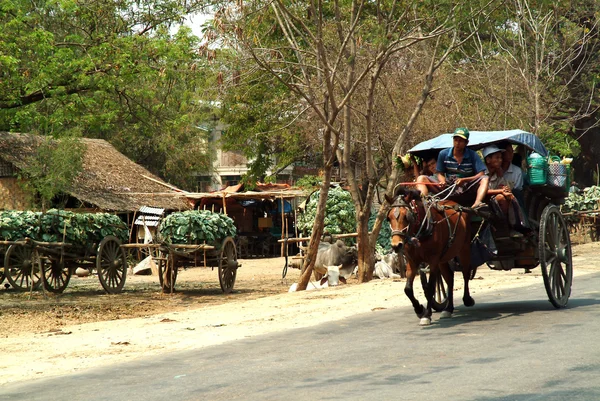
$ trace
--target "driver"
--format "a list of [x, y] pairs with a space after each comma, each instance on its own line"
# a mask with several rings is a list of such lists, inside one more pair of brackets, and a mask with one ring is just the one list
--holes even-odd
[[[443, 187], [449, 184], [456, 184], [456, 187], [451, 198], [457, 200], [458, 202], [465, 201], [473, 202], [471, 208], [476, 208], [481, 205], [487, 192], [489, 177], [485, 176], [486, 167], [477, 153], [471, 149], [467, 148], [469, 137], [469, 132], [467, 128], [458, 128], [454, 131], [453, 138], [453, 147], [442, 150], [439, 155], [437, 161], [437, 177], [439, 181], [439, 186]], [[426, 179], [418, 180], [417, 187], [423, 195], [428, 194], [428, 187], [427, 182], [432, 183], [433, 180]]]

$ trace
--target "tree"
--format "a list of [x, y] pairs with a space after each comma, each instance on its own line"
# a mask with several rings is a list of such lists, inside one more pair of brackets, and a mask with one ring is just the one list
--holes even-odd
[[178, 184], [191, 187], [194, 180], [191, 171], [206, 169], [209, 163], [205, 136], [195, 127], [212, 119], [212, 110], [197, 101], [212, 74], [205, 67], [206, 56], [198, 53], [199, 41], [186, 26], [175, 31], [186, 14], [197, 9], [197, 3], [180, 0], [154, 0], [143, 3], [130, 0], [116, 2], [107, 0], [84, 2], [67, 0], [48, 1], [0, 0], [0, 130], [28, 132], [59, 137], [84, 136], [106, 139], [127, 155], [156, 173]]
[[67, 192], [74, 180], [82, 169], [82, 159], [84, 151], [84, 145], [76, 139], [67, 138], [57, 141], [51, 138], [43, 137], [40, 142], [34, 156], [29, 157], [26, 161], [25, 166], [21, 171], [22, 179], [22, 184], [33, 200], [39, 197], [41, 209], [45, 211], [57, 195]]
[[[392, 151], [399, 152], [430, 93], [434, 73], [463, 39], [458, 35], [476, 27], [482, 6], [468, 5], [454, 6], [449, 2], [427, 2], [421, 5], [399, 2], [368, 2], [355, 0], [346, 2], [247, 2], [217, 1], [212, 3], [215, 8], [215, 29], [221, 41], [237, 51], [240, 56], [250, 58], [256, 66], [270, 75], [294, 94], [300, 107], [309, 109], [322, 127], [312, 135], [320, 139], [322, 148], [324, 179], [319, 198], [316, 217], [306, 261], [306, 269], [297, 288], [304, 289], [311, 274], [321, 234], [332, 166], [336, 158], [341, 162], [348, 179], [358, 217], [358, 236], [360, 280], [368, 280], [372, 271], [372, 255], [378, 232], [385, 214], [381, 209], [372, 236], [368, 235], [368, 223], [374, 191], [379, 179], [374, 161], [373, 117], [376, 94], [380, 89], [380, 79], [391, 59], [402, 52], [407, 60], [419, 50], [429, 55], [422, 92]], [[359, 177], [355, 177], [351, 157], [362, 150], [364, 156], [366, 191], [359, 186]], [[359, 134], [353, 127], [353, 117], [357, 113], [365, 122], [365, 131]], [[357, 102], [359, 90], [364, 90], [366, 100], [362, 105]], [[392, 173], [392, 180], [388, 185], [388, 191], [392, 190], [396, 175]], [[361, 150], [353, 146], [359, 141], [363, 144]]]

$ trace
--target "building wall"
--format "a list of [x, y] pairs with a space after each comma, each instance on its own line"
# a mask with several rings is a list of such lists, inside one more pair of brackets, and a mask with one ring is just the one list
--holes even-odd
[[0, 209], [15, 210], [26, 210], [31, 208], [31, 204], [28, 199], [30, 198], [19, 185], [19, 180], [15, 177], [0, 177]]

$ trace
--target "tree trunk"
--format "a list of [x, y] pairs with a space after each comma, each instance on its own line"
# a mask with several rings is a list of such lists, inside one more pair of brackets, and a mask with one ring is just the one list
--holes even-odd
[[370, 209], [365, 207], [366, 211], [361, 212], [357, 219], [357, 231], [358, 235], [357, 239], [358, 249], [358, 279], [359, 283], [368, 282], [373, 278], [373, 273], [375, 249], [376, 240], [372, 242], [370, 236], [369, 237], [368, 223], [370, 216]]
[[299, 280], [297, 288], [298, 291], [305, 290], [310, 280], [314, 267], [318, 250], [319, 243], [323, 233], [323, 224], [329, 188], [331, 181], [332, 167], [330, 164], [326, 164], [324, 170], [324, 177], [323, 184], [320, 191], [315, 218], [315, 222], [313, 226], [307, 254], [304, 260], [304, 270]]

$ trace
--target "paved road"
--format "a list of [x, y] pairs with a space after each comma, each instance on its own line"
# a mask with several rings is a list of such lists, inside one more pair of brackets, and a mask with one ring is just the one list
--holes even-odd
[[533, 287], [505, 290], [476, 299], [478, 305], [469, 309], [462, 307], [451, 320], [436, 321], [429, 328], [420, 328], [412, 310], [406, 308], [379, 311], [338, 322], [284, 332], [193, 351], [180, 352], [63, 377], [7, 386], [0, 389], [0, 400], [349, 400], [484, 400], [488, 401], [511, 400], [600, 400], [600, 274], [577, 277], [568, 309], [555, 310], [547, 300], [542, 283]]

